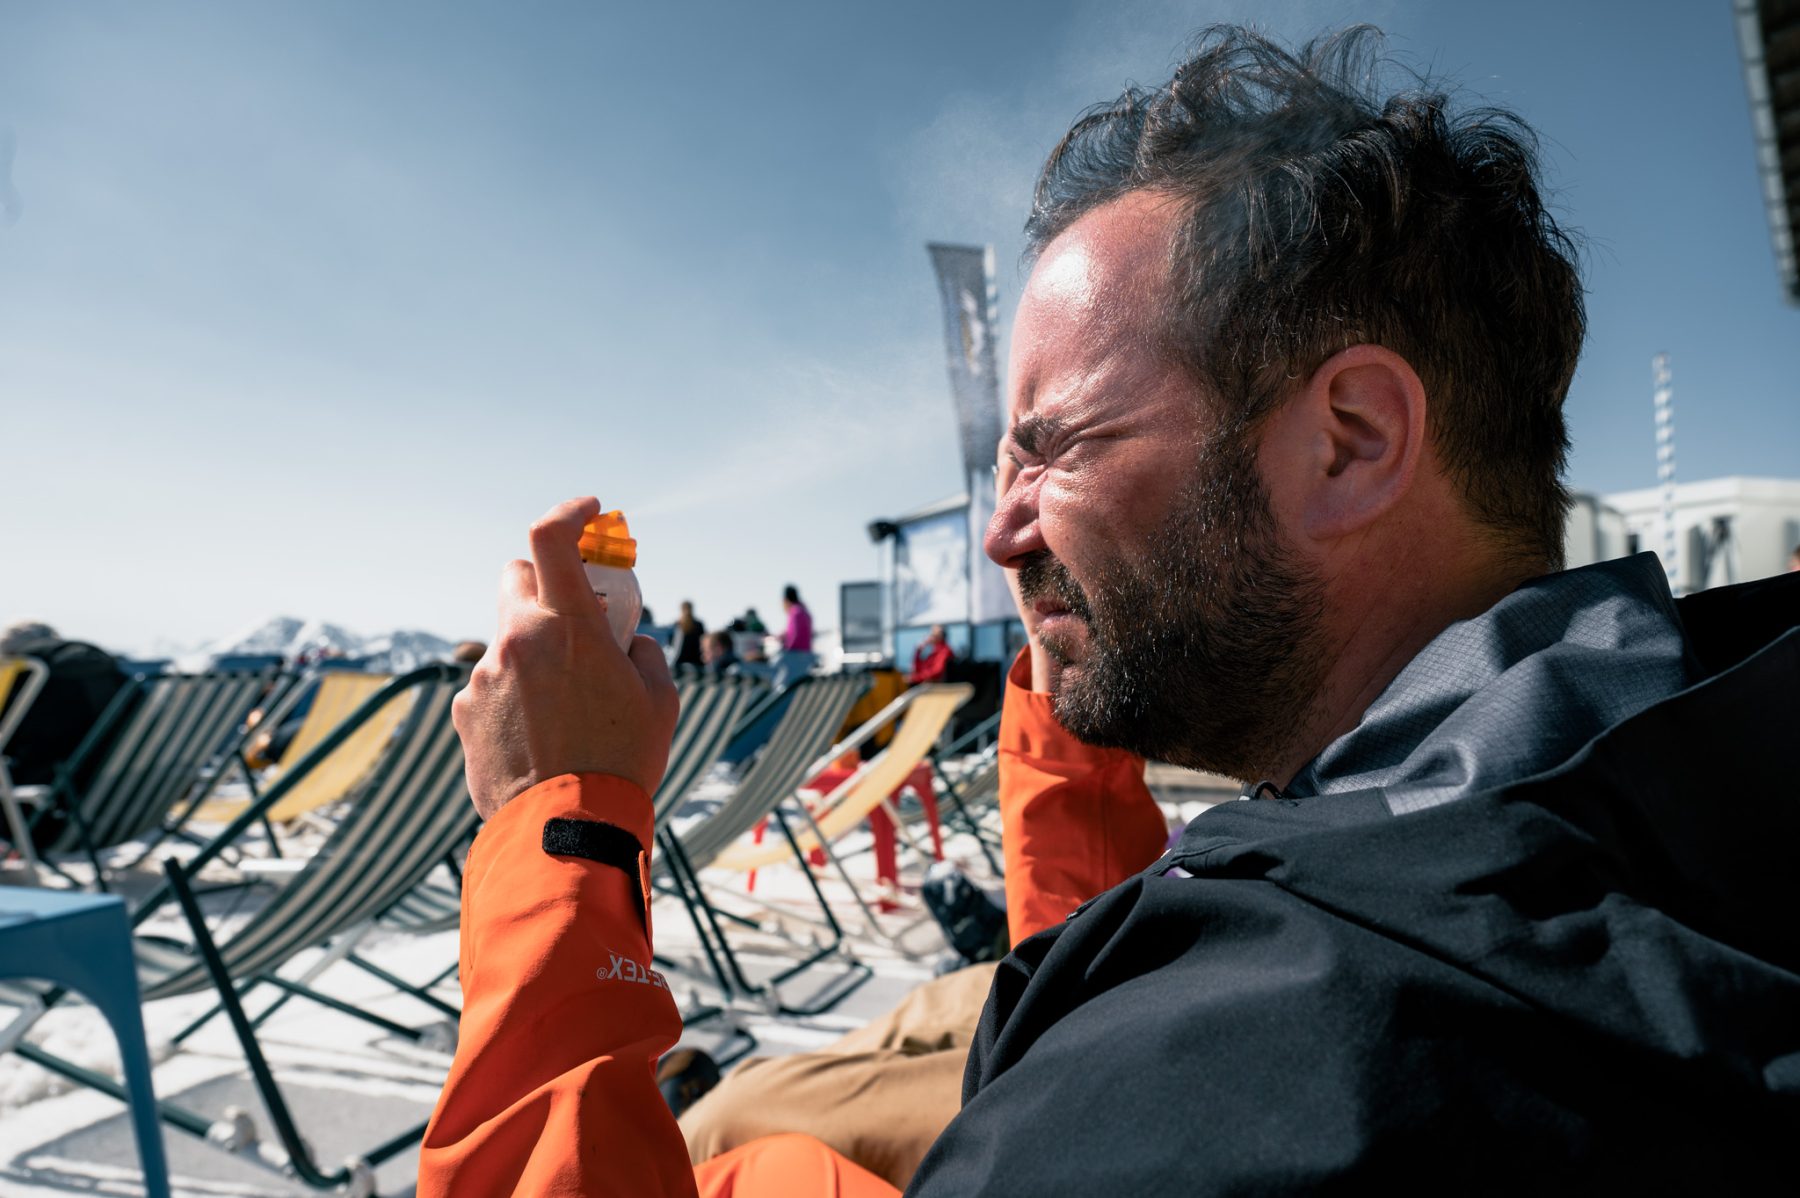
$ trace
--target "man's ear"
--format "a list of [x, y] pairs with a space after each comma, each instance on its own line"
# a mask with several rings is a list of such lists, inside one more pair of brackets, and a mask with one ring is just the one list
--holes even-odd
[[1283, 429], [1273, 430], [1299, 452], [1278, 466], [1302, 534], [1315, 541], [1331, 541], [1367, 528], [1396, 506], [1411, 489], [1427, 439], [1427, 397], [1421, 380], [1404, 357], [1377, 345], [1358, 345], [1336, 353], [1315, 371], [1303, 389], [1280, 413]]

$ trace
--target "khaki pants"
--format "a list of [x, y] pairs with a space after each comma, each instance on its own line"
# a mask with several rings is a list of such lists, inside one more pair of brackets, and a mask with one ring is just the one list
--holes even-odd
[[683, 1115], [680, 1124], [695, 1165], [763, 1136], [797, 1132], [813, 1136], [850, 1160], [904, 1190], [928, 1148], [959, 1110], [966, 1053], [992, 982], [995, 965], [983, 964], [959, 970], [919, 986], [890, 1013], [851, 1033], [821, 1052], [747, 1060]]

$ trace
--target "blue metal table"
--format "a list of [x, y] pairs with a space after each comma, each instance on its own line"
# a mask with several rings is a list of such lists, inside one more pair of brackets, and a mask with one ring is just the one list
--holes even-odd
[[47, 980], [82, 995], [107, 1017], [119, 1045], [126, 1089], [149, 1198], [168, 1198], [170, 1192], [164, 1148], [153, 1089], [130, 933], [123, 902], [116, 896], [0, 886], [0, 978], [33, 978]]

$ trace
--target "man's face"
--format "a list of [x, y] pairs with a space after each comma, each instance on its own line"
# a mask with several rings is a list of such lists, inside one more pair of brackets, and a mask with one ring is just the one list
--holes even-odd
[[1039, 637], [1052, 663], [1051, 688], [1059, 721], [1081, 739], [1240, 777], [1256, 774], [1305, 709], [1319, 635], [1320, 584], [1287, 547], [1261, 486], [1255, 433], [1222, 433], [1190, 374], [1169, 358], [1156, 335], [1168, 303], [1167, 254], [1178, 211], [1161, 198], [1138, 193], [1087, 214], [1046, 249], [1025, 290], [1014, 326], [1009, 431], [1001, 447], [1001, 495], [985, 544], [991, 558], [1019, 571], [1022, 596], [1040, 616]]

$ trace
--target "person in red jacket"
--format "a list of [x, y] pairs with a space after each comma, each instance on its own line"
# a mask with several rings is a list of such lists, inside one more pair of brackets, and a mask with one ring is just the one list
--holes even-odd
[[955, 655], [948, 643], [944, 625], [933, 625], [926, 636], [915, 649], [909, 681], [915, 685], [945, 681], [949, 667]]
[[[463, 1195], [699, 1195], [703, 1198], [892, 1198], [897, 1188], [809, 1134], [760, 1137], [695, 1166], [654, 1080], [657, 1059], [680, 1038], [680, 1018], [665, 980], [652, 968], [649, 873], [652, 816], [648, 795], [661, 777], [676, 712], [673, 684], [659, 646], [646, 636], [619, 651], [581, 571], [577, 546], [582, 524], [600, 509], [596, 500], [581, 498], [552, 509], [531, 531], [534, 562], [511, 562], [502, 578], [502, 625], [494, 647], [513, 666], [501, 669], [493, 652], [476, 667], [453, 712], [464, 744], [471, 795], [486, 821], [465, 865], [460, 959], [464, 1001], [458, 1052], [421, 1147], [420, 1198], [459, 1198]], [[1009, 926], [1015, 943], [1059, 922], [1069, 910], [1150, 863], [1164, 845], [1167, 827], [1143, 781], [1143, 760], [1130, 752], [1085, 746], [1058, 725], [1046, 685], [1052, 665], [1034, 637], [1010, 673], [1001, 733], [1003, 834]], [[564, 654], [584, 664], [579, 671], [560, 668]]]

